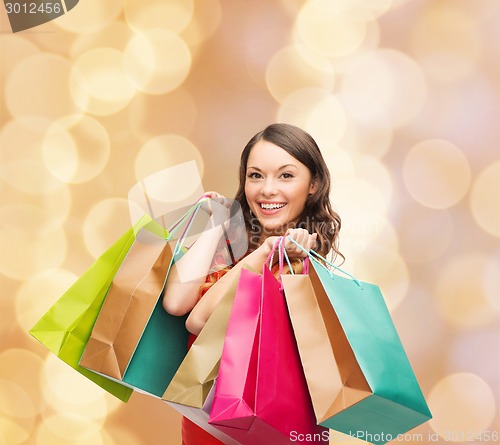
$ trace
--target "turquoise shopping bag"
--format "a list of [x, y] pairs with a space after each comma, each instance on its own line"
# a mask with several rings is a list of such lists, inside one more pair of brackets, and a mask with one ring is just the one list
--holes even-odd
[[308, 275], [283, 275], [282, 280], [289, 312], [298, 346], [301, 359], [318, 423], [327, 427], [378, 445], [384, 444], [424, 422], [432, 417], [396, 330], [379, 287], [372, 284], [334, 274], [317, 259], [318, 255], [311, 251], [309, 254], [311, 265]]

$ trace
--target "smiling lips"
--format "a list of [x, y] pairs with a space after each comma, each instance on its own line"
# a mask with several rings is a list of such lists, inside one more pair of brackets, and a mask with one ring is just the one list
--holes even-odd
[[286, 206], [286, 203], [265, 203], [261, 202], [260, 201], [259, 206], [261, 209], [263, 214], [271, 214], [276, 212]]

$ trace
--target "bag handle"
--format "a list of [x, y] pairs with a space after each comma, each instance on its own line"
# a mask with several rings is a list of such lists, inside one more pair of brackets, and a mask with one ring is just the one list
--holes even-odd
[[[197, 214], [201, 208], [204, 203], [210, 203], [211, 199], [206, 194], [201, 196], [185, 214], [174, 225], [174, 229], [169, 233], [172, 235], [182, 226], [187, 219], [190, 218], [188, 223], [184, 229], [183, 232], [177, 241], [174, 250], [174, 255], [178, 254], [183, 245], [186, 238]], [[229, 238], [226, 230], [223, 224], [221, 225], [223, 234], [227, 243], [229, 242]], [[232, 260], [234, 265], [236, 262], [231, 248], [228, 244], [228, 249]], [[170, 235], [168, 239], [172, 239]]]
[[[270, 253], [265, 261], [264, 265], [268, 264], [269, 271], [271, 269], [273, 264], [274, 256], [275, 251], [278, 249], [279, 274], [282, 275], [284, 264], [285, 259], [290, 269], [290, 274], [295, 274], [289, 258], [284, 245], [285, 239], [286, 237], [282, 236], [276, 241], [272, 248]], [[303, 274], [309, 274], [309, 257], [304, 258]]]
[[205, 201], [210, 199], [204, 195], [203, 195], [189, 208], [179, 220], [177, 220], [171, 228], [166, 239], [168, 242], [173, 236], [185, 222], [189, 219], [188, 225], [184, 228], [183, 232], [177, 241], [174, 250], [174, 255], [178, 254], [181, 248], [197, 214], [199, 210]]
[[[204, 201], [209, 199], [206, 195], [202, 195], [201, 197], [197, 199], [193, 205], [188, 209], [182, 217], [175, 222], [171, 228], [170, 227], [169, 233], [175, 233], [178, 229], [185, 221], [189, 215], [190, 215], [194, 212], [197, 212], [203, 203]], [[194, 217], [196, 215], [193, 215], [193, 219]], [[180, 237], [182, 238], [184, 234]]]
[[264, 263], [264, 268], [268, 263], [268, 269], [271, 270], [272, 268], [274, 257], [275, 252], [278, 247], [281, 240], [281, 238], [278, 238], [275, 242], [265, 262]]
[[318, 260], [321, 259], [325, 263], [347, 276], [351, 278], [359, 287], [362, 287], [360, 281], [352, 275], [335, 265], [319, 254], [313, 250], [307, 251], [306, 252], [305, 248], [298, 243], [289, 236], [288, 238], [303, 251], [307, 254], [310, 259], [314, 261], [325, 269], [333, 278], [333, 273], [323, 264]]

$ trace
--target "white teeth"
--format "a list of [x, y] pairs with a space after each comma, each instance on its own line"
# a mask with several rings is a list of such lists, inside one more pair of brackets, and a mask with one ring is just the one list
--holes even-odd
[[261, 208], [268, 210], [278, 209], [283, 207], [287, 204], [266, 204], [262, 203], [260, 204]]

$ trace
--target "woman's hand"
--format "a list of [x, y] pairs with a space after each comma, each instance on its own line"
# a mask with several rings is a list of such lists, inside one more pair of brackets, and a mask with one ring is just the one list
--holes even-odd
[[220, 204], [227, 205], [227, 199], [222, 195], [214, 191], [204, 192], [203, 198], [209, 198], [219, 203]]
[[213, 225], [219, 225], [228, 221], [230, 216], [230, 209], [234, 201], [227, 198], [220, 194], [216, 192], [211, 191], [203, 194], [202, 200], [201, 209], [208, 213], [209, 216], [213, 218]]
[[[317, 233], [310, 234], [306, 229], [297, 228], [299, 229], [288, 229], [285, 235], [285, 239], [284, 246], [287, 253], [290, 258], [303, 258], [307, 256], [306, 252], [316, 247]], [[288, 238], [291, 237], [294, 241], [305, 249], [306, 253], [292, 241]]]
[[[303, 258], [308, 255], [287, 237], [290, 236], [293, 240], [299, 244], [307, 251], [316, 247], [317, 233], [310, 234], [306, 229], [302, 229], [288, 229], [284, 236], [285, 236], [284, 246], [289, 258]], [[269, 236], [265, 241], [261, 247], [263, 248], [268, 255], [279, 238], [278, 236]]]

